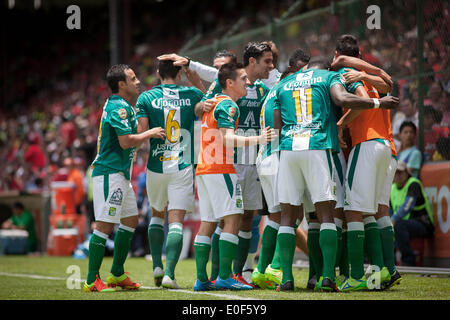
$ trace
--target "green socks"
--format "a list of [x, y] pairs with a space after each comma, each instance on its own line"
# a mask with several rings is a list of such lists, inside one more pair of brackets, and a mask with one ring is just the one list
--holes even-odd
[[176, 265], [179, 259], [183, 244], [183, 224], [176, 222], [169, 224], [169, 228], [166, 243], [166, 262], [165, 275], [169, 276], [171, 279], [175, 279], [174, 273]]
[[99, 272], [105, 252], [105, 244], [109, 236], [97, 230], [94, 230], [89, 242], [89, 259], [87, 281], [86, 279], [87, 284], [92, 284], [96, 279], [97, 274], [100, 278]]
[[252, 235], [252, 231], [239, 231], [238, 235], [239, 243], [238, 241], [238, 246], [236, 251], [236, 255], [233, 261], [233, 273], [237, 275], [238, 274], [242, 274], [243, 268], [245, 264], [250, 246], [251, 239]]
[[369, 258], [370, 264], [377, 266], [381, 270], [384, 266], [383, 255], [380, 232], [379, 228], [374, 216], [369, 216], [364, 219], [365, 243], [365, 248]]
[[333, 223], [322, 223], [320, 229], [319, 242], [323, 257], [323, 263], [322, 276], [331, 279], [333, 282], [335, 279], [335, 265], [336, 261], [337, 241], [337, 234], [336, 225]]
[[340, 275], [344, 275], [345, 277], [349, 277], [349, 266], [348, 257], [347, 236], [347, 230], [343, 228], [342, 233], [342, 246], [340, 259], [338, 264], [339, 270]]
[[322, 262], [323, 260], [319, 242], [320, 230], [320, 223], [316, 222], [310, 222], [308, 225], [308, 230], [307, 243], [309, 254], [309, 264], [310, 262], [309, 279], [311, 279], [315, 274], [318, 280], [322, 274], [322, 268], [323, 264]]
[[120, 224], [114, 239], [114, 248], [113, 261], [111, 271], [112, 274], [116, 277], [122, 276], [124, 273], [124, 264], [126, 259], [129, 252], [131, 241], [134, 234], [135, 229]]
[[271, 220], [268, 220], [267, 224], [264, 229], [261, 240], [261, 245], [259, 259], [257, 268], [259, 272], [263, 273], [272, 260], [275, 250], [277, 239], [277, 235], [279, 227], [279, 224]]
[[363, 222], [347, 222], [347, 237], [348, 257], [350, 268], [350, 274], [352, 278], [357, 279], [361, 279], [364, 275], [364, 238], [365, 240], [364, 226]]
[[219, 241], [222, 230], [220, 227], [217, 227], [212, 237], [212, 242], [211, 263], [211, 281], [215, 280], [218, 276], [219, 272]]
[[197, 279], [203, 282], [208, 281], [207, 269], [207, 265], [209, 258], [211, 247], [211, 239], [207, 236], [196, 235], [194, 242], [194, 251], [196, 264], [197, 274]]
[[296, 240], [295, 229], [292, 227], [284, 226], [280, 226], [278, 233], [277, 240], [279, 247], [279, 254], [280, 258], [281, 266], [283, 273], [282, 283], [284, 284], [288, 281], [294, 281], [292, 270], [292, 266], [293, 260], [296, 244]]
[[222, 232], [219, 241], [219, 277], [224, 280], [229, 278], [232, 272], [231, 268], [232, 262], [236, 254], [237, 249], [239, 241], [238, 236], [230, 233]]
[[339, 264], [341, 258], [342, 250], [342, 224], [343, 224], [342, 220], [338, 218], [334, 218], [334, 222], [336, 226], [337, 234], [337, 244], [336, 259], [335, 266], [336, 268]]
[[153, 271], [157, 267], [164, 269], [162, 261], [162, 252], [164, 240], [164, 220], [160, 218], [156, 217], [152, 217], [148, 229], [148, 234], [150, 250], [152, 256], [153, 266]]
[[377, 220], [378, 226], [380, 230], [380, 236], [382, 245], [383, 255], [384, 264], [388, 269], [392, 276], [396, 271], [395, 258], [395, 254], [394, 252], [395, 248], [394, 243], [395, 239], [395, 235], [391, 220], [389, 216], [385, 216]]
[[281, 269], [280, 254], [280, 249], [278, 241], [276, 241], [275, 250], [273, 256], [272, 261], [270, 264], [271, 268], [276, 269]]

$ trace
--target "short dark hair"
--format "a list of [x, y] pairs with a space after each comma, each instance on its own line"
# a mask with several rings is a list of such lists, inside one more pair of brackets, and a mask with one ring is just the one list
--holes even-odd
[[281, 80], [294, 73], [295, 73], [295, 72], [291, 70], [289, 68], [281, 74], [280, 79]]
[[249, 64], [249, 59], [252, 57], [258, 60], [264, 53], [265, 52], [272, 52], [271, 48], [268, 43], [262, 42], [250, 42], [245, 46], [244, 50], [243, 59], [243, 63], [244, 67], [248, 66]]
[[119, 89], [118, 82], [121, 81], [125, 81], [126, 83], [126, 77], [125, 70], [129, 69], [131, 68], [127, 65], [123, 64], [116, 64], [118, 65], [113, 65], [108, 71], [106, 77], [107, 82], [113, 94], [114, 93], [118, 93]]
[[215, 58], [225, 57], [229, 57], [231, 62], [237, 63], [237, 59], [236, 55], [232, 52], [228, 50], [221, 50], [216, 53], [213, 60], [217, 59]]
[[[300, 70], [303, 66], [307, 65], [311, 58], [310, 54], [302, 49], [301, 48], [297, 48], [292, 54], [290, 58], [289, 59], [289, 69], [293, 71], [295, 70], [296, 71]], [[299, 65], [299, 61], [301, 62]]]
[[359, 50], [358, 41], [356, 37], [352, 35], [348, 34], [343, 34], [345, 35], [342, 35], [338, 38], [336, 46], [336, 50], [339, 54], [348, 56], [357, 57], [359, 56]]
[[16, 209], [23, 210], [25, 209], [24, 205], [20, 202], [16, 202], [13, 204], [13, 208]]
[[269, 45], [271, 49], [273, 56], [273, 61], [274, 67], [277, 64], [279, 55], [279, 51], [274, 42], [270, 40], [262, 42], [265, 43]]
[[411, 127], [413, 130], [415, 134], [417, 132], [417, 128], [415, 124], [411, 121], [405, 121], [400, 125], [399, 132], [403, 132], [401, 131], [406, 127]]
[[230, 79], [235, 80], [236, 80], [237, 74], [237, 70], [239, 69], [243, 69], [244, 67], [241, 63], [237, 63], [231, 62], [226, 64], [225, 64], [219, 69], [218, 76], [218, 80], [220, 85], [222, 89], [226, 89], [226, 80]]
[[158, 71], [162, 79], [175, 79], [181, 68], [180, 66], [174, 66], [173, 61], [171, 60], [159, 60], [158, 65]]
[[322, 69], [329, 70], [331, 66], [330, 61], [328, 58], [321, 56], [315, 56], [317, 57], [312, 57], [308, 63], [308, 68], [316, 67], [317, 68]]

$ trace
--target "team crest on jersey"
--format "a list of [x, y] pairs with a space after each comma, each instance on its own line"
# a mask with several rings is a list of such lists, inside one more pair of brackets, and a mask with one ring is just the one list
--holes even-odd
[[259, 87], [259, 89], [261, 97], [264, 96], [264, 91], [262, 87]]
[[117, 188], [113, 193], [109, 201], [110, 204], [121, 205], [122, 203], [123, 197], [123, 193], [121, 189], [119, 188]]
[[309, 71], [305, 73], [299, 73], [297, 76], [296, 80], [299, 81], [311, 79], [314, 71]]
[[237, 200], [236, 198], [236, 207], [238, 208], [242, 208], [243, 207], [242, 203], [242, 199], [238, 198]]
[[127, 113], [126, 109], [122, 108], [118, 110], [119, 117], [122, 119], [126, 119], [127, 117]]
[[209, 91], [211, 91], [211, 93], [214, 89], [216, 85], [216, 81], [213, 81], [210, 86], [208, 90]]
[[236, 113], [236, 109], [235, 107], [231, 107], [229, 110], [229, 114], [231, 118], [232, 117], [233, 118]]
[[110, 207], [108, 214], [110, 216], [115, 216], [116, 214], [116, 208], [114, 207]]

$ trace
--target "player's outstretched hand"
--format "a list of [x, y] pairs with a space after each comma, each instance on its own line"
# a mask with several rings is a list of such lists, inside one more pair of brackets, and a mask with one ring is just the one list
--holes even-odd
[[169, 54], [164, 54], [157, 57], [158, 60], [170, 60], [174, 61], [173, 65], [176, 66], [183, 66], [187, 64], [188, 63], [188, 59], [177, 54], [173, 53]]
[[390, 96], [386, 96], [380, 99], [379, 98], [380, 104], [380, 108], [389, 109], [394, 109], [398, 108], [399, 103], [399, 99], [398, 97]]
[[152, 138], [156, 138], [164, 140], [166, 136], [165, 131], [163, 128], [159, 127], [156, 127], [149, 130], [152, 132], [151, 136]]
[[343, 131], [344, 128], [342, 126], [338, 126], [338, 138], [340, 146], [343, 149], [347, 149], [348, 147], [348, 146], [344, 138]]
[[357, 82], [362, 80], [363, 78], [363, 74], [362, 72], [346, 68], [344, 69], [346, 72], [342, 74], [343, 77], [346, 83], [347, 84]]
[[203, 110], [203, 112], [208, 112], [214, 107], [217, 102], [215, 98], [211, 98], [213, 99], [208, 99], [204, 101]]
[[272, 141], [276, 138], [276, 134], [274, 129], [269, 126], [268, 126], [262, 130], [261, 133], [261, 144], [265, 144]]
[[393, 84], [393, 82], [391, 76], [382, 69], [380, 67], [378, 74], [378, 76], [382, 78], [387, 85], [389, 85], [389, 86], [392, 92]]

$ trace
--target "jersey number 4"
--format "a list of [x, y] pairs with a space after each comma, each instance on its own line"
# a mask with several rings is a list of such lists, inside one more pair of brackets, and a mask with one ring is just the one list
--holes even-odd
[[[292, 95], [294, 99], [295, 104], [296, 114], [297, 123], [300, 123], [306, 120], [307, 121], [312, 121], [312, 88], [301, 88], [292, 92]], [[304, 111], [306, 107], [306, 119], [303, 119]]]

